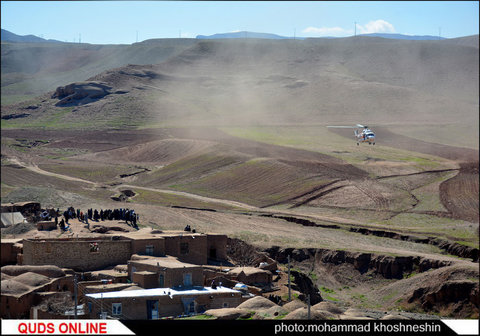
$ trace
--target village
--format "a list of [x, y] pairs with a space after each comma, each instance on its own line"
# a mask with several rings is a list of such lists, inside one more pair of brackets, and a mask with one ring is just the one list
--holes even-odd
[[197, 232], [188, 226], [182, 231], [165, 231], [149, 228], [140, 228], [125, 220], [92, 217], [89, 223], [86, 214], [78, 217], [75, 210], [63, 215], [61, 221], [67, 220], [68, 225], [60, 227], [57, 211], [53, 210], [53, 217], [44, 215], [49, 209], [42, 209], [38, 202], [2, 204], [2, 227], [10, 227], [34, 220], [38, 236], [5, 238], [1, 239], [1, 318], [58, 319], [74, 318], [89, 319], [109, 318], [142, 320], [190, 316], [218, 309], [235, 308], [249, 299], [261, 297], [267, 302], [268, 293], [273, 291], [281, 277], [277, 262], [263, 254], [252, 263], [257, 267], [233, 264], [227, 254], [227, 235]]

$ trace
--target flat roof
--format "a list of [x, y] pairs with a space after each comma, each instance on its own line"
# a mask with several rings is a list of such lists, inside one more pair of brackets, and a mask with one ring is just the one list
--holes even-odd
[[129, 260], [129, 263], [136, 263], [161, 267], [170, 268], [190, 268], [194, 267], [198, 268], [203, 266], [182, 262], [177, 259], [177, 258], [170, 256], [164, 256], [162, 257], [151, 257], [147, 259], [135, 260]]
[[88, 294], [85, 296], [95, 299], [122, 298], [137, 297], [165, 296], [173, 297], [175, 296], [190, 295], [201, 295], [216, 294], [220, 293], [225, 294], [230, 293], [232, 294], [241, 293], [240, 291], [236, 290], [226, 287], [221, 286], [217, 286], [215, 290], [210, 287], [194, 287], [190, 289], [181, 290], [177, 289], [167, 288], [157, 288], [136, 290], [122, 291], [108, 292], [100, 293]]
[[0, 241], [2, 243], [17, 243], [22, 241], [24, 239], [22, 238], [1, 238]]

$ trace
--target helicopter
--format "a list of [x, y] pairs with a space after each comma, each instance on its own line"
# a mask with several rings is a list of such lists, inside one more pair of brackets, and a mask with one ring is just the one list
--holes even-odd
[[328, 126], [326, 127], [333, 128], [350, 128], [354, 129], [354, 134], [357, 141], [357, 146], [361, 142], [366, 142], [370, 145], [375, 145], [375, 135], [369, 127], [359, 124], [355, 125], [357, 126]]

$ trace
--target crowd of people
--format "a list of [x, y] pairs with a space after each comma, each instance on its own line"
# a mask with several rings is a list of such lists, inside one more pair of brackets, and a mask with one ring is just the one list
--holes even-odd
[[69, 220], [76, 218], [80, 221], [85, 223], [89, 228], [89, 220], [97, 222], [108, 220], [123, 220], [128, 224], [135, 228], [138, 228], [139, 215], [133, 209], [131, 210], [127, 208], [99, 210], [90, 208], [84, 212], [78, 208], [70, 207], [63, 212], [63, 218], [59, 219], [61, 216], [59, 208], [55, 211], [54, 209], [44, 211], [41, 216], [43, 220], [49, 220], [54, 218], [55, 224], [59, 226], [62, 231], [69, 231]]

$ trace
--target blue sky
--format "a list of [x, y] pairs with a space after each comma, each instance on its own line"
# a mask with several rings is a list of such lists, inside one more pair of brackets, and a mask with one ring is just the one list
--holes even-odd
[[291, 1], [236, 1], [224, 2], [194, 1], [37, 1], [33, 2], [13, 1], [1, 1], [1, 27], [19, 35], [33, 34], [44, 38], [77, 43], [80, 37], [82, 42], [96, 44], [128, 44], [148, 39], [155, 38], [174, 38], [181, 37], [194, 38], [198, 35], [207, 35], [237, 31], [265, 32], [286, 36], [313, 37], [332, 36], [353, 36], [356, 21], [357, 34], [378, 32], [414, 35], [439, 35], [449, 38], [479, 34], [479, 1], [396, 1], [392, 2], [382, 1], [367, 2], [357, 1], [311, 1], [305, 2]]

